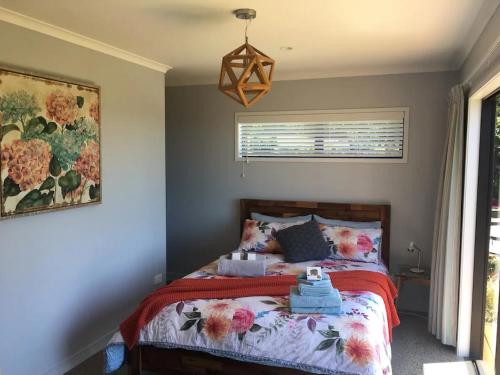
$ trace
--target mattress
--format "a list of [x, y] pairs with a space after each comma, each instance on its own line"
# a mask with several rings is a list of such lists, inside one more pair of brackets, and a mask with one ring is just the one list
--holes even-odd
[[[184, 301], [166, 306], [141, 331], [138, 345], [150, 345], [161, 348], [178, 348], [209, 353], [213, 355], [273, 366], [287, 367], [320, 374], [391, 374], [391, 351], [386, 312], [383, 299], [376, 294], [368, 292], [341, 292], [342, 310], [340, 315], [310, 314], [290, 314], [287, 297], [258, 296], [230, 299]], [[307, 266], [320, 266], [324, 272], [342, 272], [360, 270], [387, 274], [387, 268], [382, 264], [378, 264], [330, 259], [290, 264], [283, 261], [282, 255], [267, 254], [266, 275], [297, 275], [305, 271]], [[105, 349], [105, 373], [111, 373], [122, 366], [125, 356], [125, 344], [118, 331], [112, 338]], [[188, 275], [185, 278], [209, 279], [226, 277], [217, 275], [217, 260]]]

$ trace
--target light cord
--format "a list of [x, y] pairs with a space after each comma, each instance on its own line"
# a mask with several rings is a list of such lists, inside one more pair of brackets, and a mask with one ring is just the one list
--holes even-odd
[[246, 19], [245, 26], [245, 43], [248, 43], [248, 29], [250, 22], [251, 24], [252, 19]]

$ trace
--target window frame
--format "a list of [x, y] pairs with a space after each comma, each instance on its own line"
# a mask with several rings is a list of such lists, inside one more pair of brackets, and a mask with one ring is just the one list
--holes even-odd
[[[400, 164], [408, 162], [408, 154], [410, 130], [409, 126], [410, 120], [410, 107], [385, 107], [383, 108], [342, 109], [330, 110], [311, 110], [289, 111], [244, 112], [235, 112], [234, 118], [235, 144], [235, 161], [261, 162], [321, 162], [362, 163], [393, 163]], [[275, 118], [276, 116], [315, 115], [327, 115], [329, 114], [336, 115], [344, 113], [348, 114], [357, 113], [378, 113], [381, 112], [404, 112], [403, 135], [403, 154], [402, 158], [378, 157], [281, 157], [240, 157], [239, 152], [240, 147], [239, 130], [240, 125], [239, 118], [253, 116], [265, 117], [267, 116]]]

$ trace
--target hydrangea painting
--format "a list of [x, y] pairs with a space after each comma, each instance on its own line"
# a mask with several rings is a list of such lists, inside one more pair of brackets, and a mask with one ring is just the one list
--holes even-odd
[[98, 88], [80, 84], [45, 78], [0, 68], [0, 200], [1, 206], [0, 217], [4, 218], [24, 214], [96, 203], [101, 202], [100, 133], [100, 93]]

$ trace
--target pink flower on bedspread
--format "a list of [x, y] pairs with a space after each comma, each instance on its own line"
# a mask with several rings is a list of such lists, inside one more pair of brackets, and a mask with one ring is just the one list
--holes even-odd
[[369, 253], [373, 248], [373, 243], [369, 236], [366, 235], [366, 234], [362, 234], [358, 236], [357, 241], [357, 245], [358, 249], [364, 253]]
[[221, 315], [214, 314], [207, 318], [204, 325], [204, 330], [208, 337], [213, 340], [218, 341], [224, 338], [228, 333], [231, 327], [231, 320], [226, 318], [225, 316]]
[[360, 334], [365, 334], [368, 332], [367, 328], [363, 323], [355, 321], [349, 321], [344, 324], [344, 327], [351, 330], [356, 332]]
[[357, 250], [357, 248], [355, 244], [349, 241], [341, 241], [338, 246], [338, 252], [345, 257], [349, 258], [353, 258], [356, 254]]
[[345, 228], [341, 228], [343, 229], [338, 230], [338, 236], [344, 239], [349, 239], [353, 236], [353, 232], [349, 229]]
[[345, 352], [351, 359], [355, 363], [360, 366], [365, 366], [371, 362], [374, 359], [373, 350], [368, 342], [355, 336], [351, 336], [346, 342], [344, 348]]
[[215, 300], [212, 302], [210, 302], [201, 307], [202, 314], [203, 316], [218, 315], [223, 315], [231, 319], [235, 310], [241, 307], [239, 303], [235, 301], [230, 299], [225, 300]]
[[246, 220], [244, 224], [242, 239], [242, 242], [247, 242], [252, 241], [255, 235], [254, 229], [257, 223], [257, 221], [251, 220]]
[[252, 326], [254, 322], [255, 316], [253, 312], [245, 308], [240, 309], [236, 310], [233, 316], [231, 327], [231, 331], [238, 333], [243, 333], [249, 330]]

